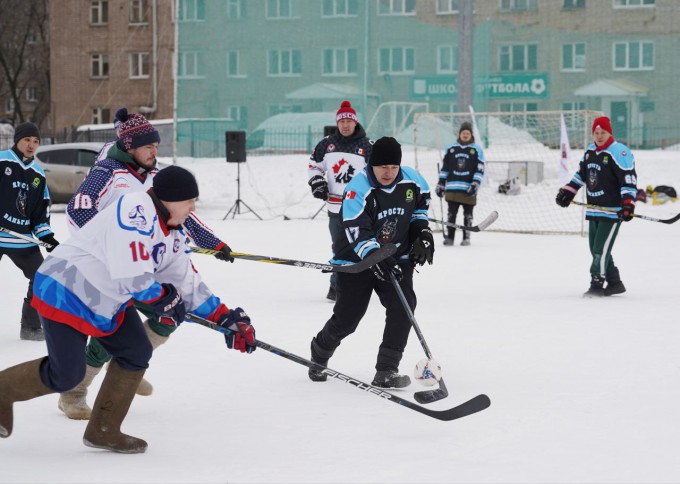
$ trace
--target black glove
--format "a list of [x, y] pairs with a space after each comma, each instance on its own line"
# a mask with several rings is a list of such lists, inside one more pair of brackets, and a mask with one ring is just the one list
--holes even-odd
[[231, 256], [232, 249], [229, 246], [225, 244], [214, 256], [218, 259], [224, 261], [233, 263], [235, 258]]
[[479, 185], [477, 182], [472, 182], [466, 191], [466, 194], [469, 196], [475, 196], [477, 193]]
[[618, 214], [620, 219], [626, 222], [632, 220], [635, 208], [635, 202], [630, 198], [624, 198], [622, 202], [622, 207]]
[[445, 186], [442, 184], [437, 184], [436, 189], [435, 187], [435, 192], [438, 197], [441, 198], [443, 197], [445, 190]]
[[53, 234], [49, 234], [39, 238], [39, 240], [43, 242], [51, 245], [51, 247], [46, 247], [44, 248], [48, 251], [46, 252], [52, 252], [59, 244], [59, 243], [55, 238]]
[[329, 195], [328, 184], [324, 177], [320, 175], [317, 175], [310, 179], [308, 183], [312, 189], [312, 193], [314, 197], [322, 200], [327, 200]]
[[255, 330], [250, 321], [250, 318], [242, 308], [238, 307], [229, 311], [220, 317], [217, 323], [225, 330], [225, 338], [228, 349], [236, 349], [242, 352], [251, 353], [256, 350]]
[[395, 258], [391, 256], [376, 264], [371, 268], [375, 276], [380, 280], [386, 282], [391, 282], [390, 275], [390, 271], [396, 277], [397, 281], [401, 281], [403, 277], [402, 270]]
[[413, 249], [410, 255], [410, 260], [413, 264], [424, 265], [426, 261], [429, 265], [433, 263], [433, 256], [435, 247], [432, 233], [430, 229], [426, 228], [421, 231], [419, 235], [415, 240], [413, 244]]
[[558, 191], [558, 193], [555, 200], [558, 205], [564, 208], [568, 207], [575, 196], [575, 193], [563, 187]]
[[178, 327], [184, 320], [186, 313], [186, 309], [181, 296], [173, 285], [168, 283], [162, 283], [163, 293], [162, 297], [150, 304], [151, 308], [158, 317], [160, 323]]

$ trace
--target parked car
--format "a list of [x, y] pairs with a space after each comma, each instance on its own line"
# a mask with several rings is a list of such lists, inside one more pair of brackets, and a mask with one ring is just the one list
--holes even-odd
[[35, 159], [45, 172], [48, 186], [53, 203], [67, 203], [80, 185], [89, 169], [93, 165], [97, 155], [104, 143], [81, 142], [79, 143], [70, 143], [43, 145], [38, 148], [35, 155]]

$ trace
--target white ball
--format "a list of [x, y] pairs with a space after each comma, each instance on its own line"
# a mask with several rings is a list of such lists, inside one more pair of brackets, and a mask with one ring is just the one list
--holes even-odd
[[415, 380], [422, 385], [427, 386], [433, 386], [441, 380], [441, 365], [435, 360], [426, 358], [419, 361], [415, 366], [414, 373]]

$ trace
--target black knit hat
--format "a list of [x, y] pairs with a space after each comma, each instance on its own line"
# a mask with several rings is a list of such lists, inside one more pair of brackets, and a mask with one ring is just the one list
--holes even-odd
[[15, 128], [14, 141], [15, 144], [22, 139], [28, 137], [36, 137], [40, 140], [40, 135], [38, 127], [34, 124], [30, 122], [25, 122], [20, 124]]
[[473, 133], [473, 128], [471, 123], [469, 122], [463, 122], [460, 127], [459, 132], [459, 133], [465, 130], [470, 131], [468, 132]]
[[160, 200], [171, 202], [183, 201], [193, 199], [199, 196], [198, 186], [195, 178], [192, 173], [185, 169], [175, 165], [173, 165], [159, 171], [153, 178], [153, 191]]
[[402, 155], [401, 145], [393, 137], [384, 137], [379, 139], [374, 143], [370, 157], [369, 164], [372, 166], [395, 165], [401, 165]]

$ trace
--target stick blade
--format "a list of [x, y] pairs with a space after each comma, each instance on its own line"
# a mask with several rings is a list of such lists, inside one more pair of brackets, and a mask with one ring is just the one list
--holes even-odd
[[489, 407], [491, 403], [489, 398], [486, 394], [481, 394], [453, 408], [441, 412], [437, 412], [437, 416], [435, 418], [445, 421], [449, 421], [468, 416], [481, 411]]
[[436, 401], [441, 400], [449, 396], [448, 390], [442, 378], [439, 383], [439, 389], [421, 391], [414, 394], [414, 399], [420, 404], [427, 404], [432, 403]]
[[492, 211], [487, 218], [477, 225], [478, 232], [484, 230], [495, 222], [498, 218], [498, 212], [496, 211]]

